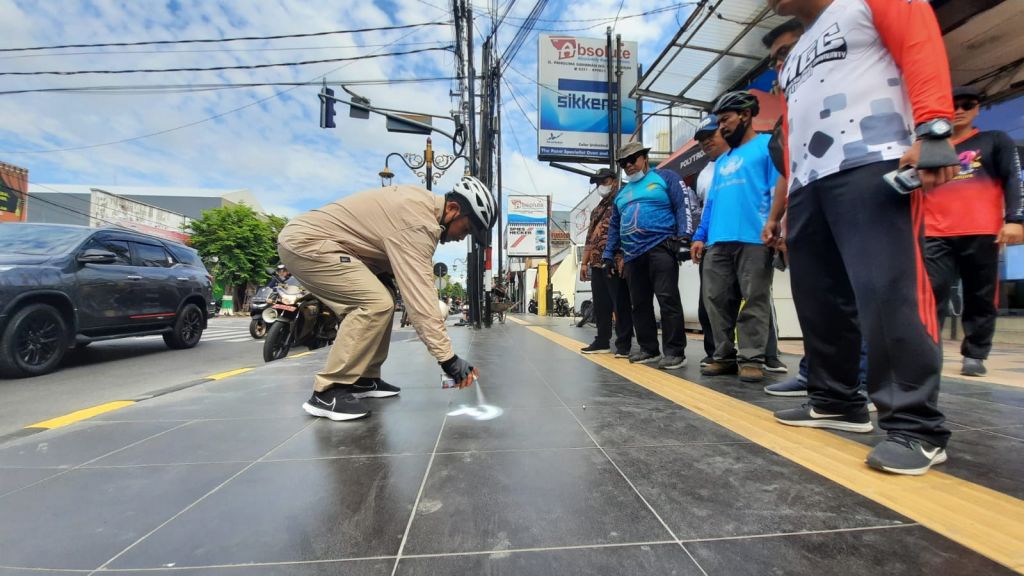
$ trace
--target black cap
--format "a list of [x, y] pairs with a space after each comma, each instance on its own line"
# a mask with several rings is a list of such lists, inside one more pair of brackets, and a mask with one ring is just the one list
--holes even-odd
[[616, 173], [609, 168], [600, 168], [596, 173], [591, 176], [589, 180], [591, 184], [599, 184], [603, 180], [607, 178], [616, 178]]
[[958, 86], [953, 89], [953, 99], [960, 98], [972, 98], [977, 100], [981, 100], [981, 94], [977, 89], [969, 86]]

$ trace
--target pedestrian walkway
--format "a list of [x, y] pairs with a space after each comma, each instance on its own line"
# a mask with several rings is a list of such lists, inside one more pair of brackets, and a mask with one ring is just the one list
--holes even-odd
[[862, 460], [875, 437], [778, 426], [769, 411], [800, 400], [766, 398], [759, 388], [728, 377], [702, 378], [695, 364], [669, 373], [602, 355], [578, 354], [593, 332], [562, 320], [520, 316], [489, 330], [451, 329], [457, 352], [481, 366], [481, 382], [469, 390], [441, 390], [438, 366], [417, 341], [394, 341], [384, 378], [403, 388], [401, 397], [368, 401], [375, 412], [366, 420], [339, 423], [306, 417], [300, 410], [325, 351], [265, 365], [246, 373], [138, 403], [68, 427], [47, 431], [0, 446], [0, 574], [275, 575], [594, 574], [740, 576], [744, 575], [1011, 574], [1024, 566], [1024, 390], [976, 381], [949, 380], [939, 401], [954, 429], [949, 461], [924, 477], [893, 477], [868, 470]]

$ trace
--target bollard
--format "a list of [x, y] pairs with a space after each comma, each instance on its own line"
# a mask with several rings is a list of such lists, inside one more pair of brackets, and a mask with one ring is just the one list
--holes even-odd
[[538, 316], [547, 316], [547, 307], [548, 267], [547, 262], [543, 261], [538, 264], [537, 285], [537, 295], [536, 297], [538, 309]]

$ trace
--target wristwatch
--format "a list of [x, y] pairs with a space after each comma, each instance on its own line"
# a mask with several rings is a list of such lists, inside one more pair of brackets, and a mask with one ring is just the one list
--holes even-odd
[[927, 122], [922, 123], [915, 128], [915, 135], [917, 139], [923, 139], [936, 140], [948, 138], [952, 135], [952, 124], [948, 119], [942, 118], [938, 118]]

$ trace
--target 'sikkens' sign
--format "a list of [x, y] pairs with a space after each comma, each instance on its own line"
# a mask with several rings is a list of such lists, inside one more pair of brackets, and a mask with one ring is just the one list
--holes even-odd
[[[541, 34], [539, 38], [538, 97], [540, 104], [540, 125], [538, 131], [538, 159], [544, 161], [568, 160], [599, 163], [608, 163], [609, 109], [606, 40]], [[624, 41], [621, 56], [622, 86], [613, 85], [613, 91], [617, 91], [622, 105], [622, 133], [629, 137], [636, 129], [636, 101], [626, 98], [637, 77], [637, 43]], [[615, 66], [615, 53], [611, 61]]]

